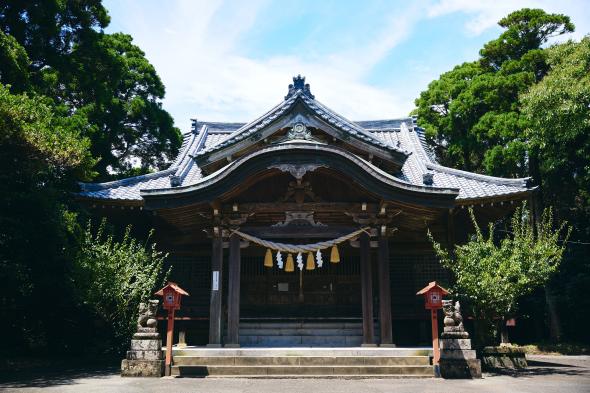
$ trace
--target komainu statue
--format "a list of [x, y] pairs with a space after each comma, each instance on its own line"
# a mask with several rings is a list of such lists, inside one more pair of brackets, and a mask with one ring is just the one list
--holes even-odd
[[461, 313], [460, 305], [459, 301], [454, 302], [451, 300], [443, 300], [442, 303], [443, 311], [445, 315], [444, 320], [444, 331], [442, 335], [443, 338], [467, 338], [469, 337], [468, 333], [464, 330], [463, 319]]
[[156, 316], [158, 308], [159, 300], [148, 300], [148, 303], [140, 303], [139, 308], [139, 314], [137, 324], [138, 331], [143, 328], [156, 328], [157, 324]]
[[164, 373], [164, 360], [162, 348], [162, 342], [157, 331], [157, 322], [156, 315], [158, 310], [159, 300], [150, 300], [139, 304], [139, 313], [137, 321], [137, 331], [133, 336], [131, 342], [131, 347], [127, 354], [126, 359], [123, 359], [121, 365], [121, 375], [125, 377], [161, 377]]
[[442, 306], [444, 314], [444, 330], [441, 336], [440, 344], [441, 344], [439, 368], [440, 374], [443, 378], [481, 378], [481, 362], [476, 356], [476, 351], [471, 348], [471, 343], [468, 332], [465, 330], [459, 301], [455, 302], [451, 300], [442, 300]]

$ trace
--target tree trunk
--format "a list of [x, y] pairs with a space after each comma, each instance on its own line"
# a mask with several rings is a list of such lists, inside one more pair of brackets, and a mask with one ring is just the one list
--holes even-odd
[[510, 341], [506, 324], [506, 320], [507, 319], [503, 318], [500, 321], [500, 343], [503, 344], [510, 344]]
[[550, 338], [552, 342], [559, 342], [561, 339], [561, 330], [560, 321], [556, 306], [555, 307], [554, 299], [550, 292], [549, 285], [547, 284], [544, 289], [545, 296], [545, 300], [547, 307], [548, 316], [549, 322], [549, 326]]

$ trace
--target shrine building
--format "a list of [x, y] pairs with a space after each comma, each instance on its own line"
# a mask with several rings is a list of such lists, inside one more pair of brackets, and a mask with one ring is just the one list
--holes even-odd
[[121, 226], [133, 224], [135, 231], [146, 233], [153, 227], [158, 248], [168, 253], [167, 264], [172, 267], [171, 278], [189, 293], [177, 314], [188, 345], [218, 347], [328, 346], [332, 347], [375, 346], [417, 346], [430, 342], [429, 316], [416, 292], [432, 280], [448, 285], [451, 277], [440, 265], [427, 236], [428, 229], [445, 246], [466, 241], [473, 230], [467, 208], [471, 207], [481, 225], [503, 218], [524, 200], [532, 200], [533, 189], [528, 178], [514, 179], [492, 177], [441, 166], [427, 146], [424, 133], [412, 117], [385, 120], [351, 121], [317, 101], [304, 77], [295, 77], [283, 100], [263, 115], [249, 123], [227, 123], [193, 120], [191, 132], [186, 133], [179, 154], [167, 170], [105, 183], [81, 185], [80, 197], [95, 215]]

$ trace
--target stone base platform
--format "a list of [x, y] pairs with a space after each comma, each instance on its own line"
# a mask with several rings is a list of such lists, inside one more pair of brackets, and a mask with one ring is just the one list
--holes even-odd
[[440, 373], [442, 378], [449, 379], [461, 379], [482, 378], [481, 365], [480, 361], [476, 356], [476, 351], [471, 349], [471, 340], [467, 338], [452, 339], [448, 338], [441, 339], [440, 366]]
[[164, 360], [135, 360], [123, 359], [121, 365], [121, 377], [160, 377], [164, 375]]
[[155, 328], [140, 328], [138, 332], [134, 334], [131, 344], [131, 348], [127, 353], [127, 358], [122, 360], [121, 367], [121, 376], [126, 377], [160, 377], [164, 375], [165, 370], [161, 339]]
[[496, 347], [485, 347], [482, 352], [482, 365], [484, 369], [492, 371], [500, 369], [523, 369], [528, 367], [524, 350], [520, 348], [515, 348], [507, 346], [498, 346]]
[[477, 379], [482, 378], [481, 364], [479, 359], [444, 359], [440, 358], [440, 373], [442, 378], [449, 379]]
[[189, 347], [184, 349], [173, 348], [173, 364], [171, 372], [173, 376], [216, 377], [233, 378], [237, 377], [256, 378], [320, 377], [337, 378], [377, 378], [434, 377], [434, 370], [430, 360], [432, 348], [367, 348], [363, 347], [341, 348], [214, 348]]

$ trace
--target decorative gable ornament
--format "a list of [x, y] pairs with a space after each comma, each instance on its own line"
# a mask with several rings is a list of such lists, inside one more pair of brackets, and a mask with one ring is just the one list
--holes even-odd
[[423, 184], [425, 185], [432, 186], [434, 181], [434, 173], [432, 172], [425, 172], [427, 173], [423, 173], [422, 178], [423, 176]]
[[301, 122], [297, 122], [292, 126], [291, 130], [289, 130], [287, 134], [287, 138], [290, 140], [311, 140], [312, 138], [311, 132], [308, 130], [305, 124]]
[[305, 78], [300, 75], [295, 76], [297, 77], [293, 77], [293, 84], [289, 84], [288, 89], [288, 93], [285, 97], [285, 101], [290, 98], [298, 91], [302, 91], [304, 95], [305, 95], [314, 100], [315, 96], [311, 94], [310, 88], [310, 84], [305, 84]]

